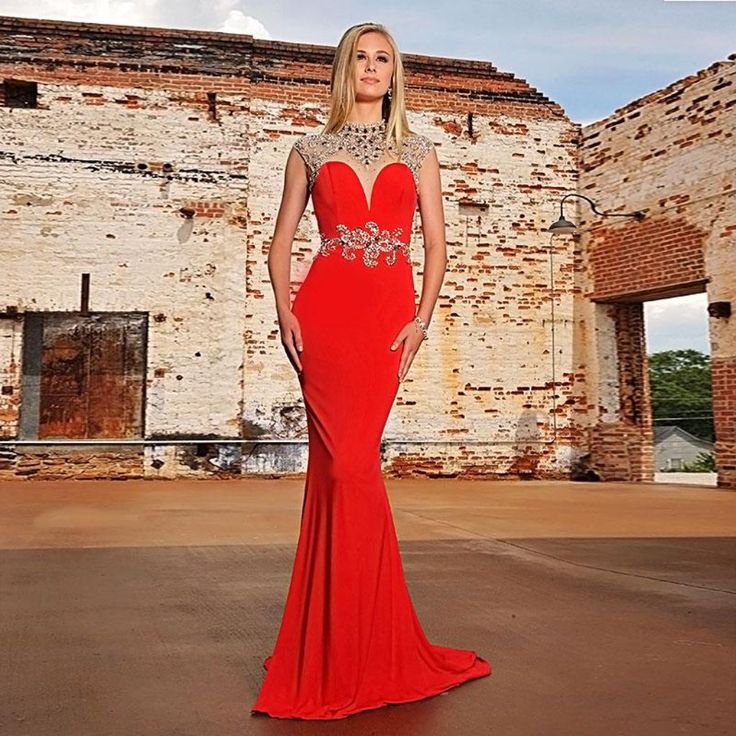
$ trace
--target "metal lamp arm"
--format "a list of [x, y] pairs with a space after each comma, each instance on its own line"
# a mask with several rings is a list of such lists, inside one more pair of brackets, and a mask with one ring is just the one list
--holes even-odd
[[564, 217], [563, 208], [565, 200], [572, 197], [575, 197], [583, 199], [589, 203], [594, 213], [604, 216], [610, 216], [633, 217], [638, 220], [644, 219], [644, 212], [640, 211], [635, 211], [631, 213], [622, 213], [604, 212], [597, 209], [593, 200], [584, 195], [576, 193], [569, 193], [564, 195], [560, 201], [560, 217]]

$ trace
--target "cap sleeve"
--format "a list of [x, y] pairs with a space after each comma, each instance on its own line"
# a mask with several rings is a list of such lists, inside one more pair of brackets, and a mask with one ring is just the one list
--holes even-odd
[[293, 147], [304, 161], [307, 170], [309, 191], [311, 191], [319, 165], [319, 149], [317, 137], [309, 134], [305, 134], [296, 140]]
[[427, 137], [419, 134], [415, 134], [404, 139], [401, 160], [405, 162], [412, 172], [417, 190], [419, 186], [419, 176], [421, 169], [422, 163], [427, 155], [433, 148], [433, 142]]

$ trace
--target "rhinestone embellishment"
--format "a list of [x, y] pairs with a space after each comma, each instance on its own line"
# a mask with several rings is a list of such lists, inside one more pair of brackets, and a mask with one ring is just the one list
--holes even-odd
[[374, 123], [345, 123], [340, 131], [333, 133], [308, 134], [301, 137], [292, 145], [305, 161], [308, 173], [308, 188], [311, 192], [320, 169], [324, 163], [335, 158], [342, 151], [354, 158], [359, 165], [369, 169], [387, 155], [389, 159], [404, 162], [411, 171], [417, 191], [419, 184], [419, 177], [422, 161], [433, 146], [431, 140], [424, 135], [413, 134], [404, 139], [402, 151], [398, 156], [391, 142], [387, 142], [385, 136], [385, 121]]
[[391, 229], [380, 229], [377, 223], [368, 220], [363, 227], [359, 226], [352, 229], [343, 224], [339, 224], [335, 227], [339, 234], [337, 237], [331, 238], [320, 232], [321, 244], [316, 254], [327, 255], [333, 253], [341, 245], [341, 254], [345, 259], [353, 261], [356, 257], [356, 251], [362, 251], [362, 259], [365, 266], [376, 267], [381, 254], [386, 254], [384, 259], [386, 264], [391, 265], [395, 263], [397, 252], [401, 252], [410, 259], [410, 251], [409, 244], [400, 240], [404, 228], [398, 227]]
[[386, 127], [384, 120], [373, 123], [345, 122], [340, 133], [335, 135], [341, 148], [353, 156], [358, 161], [365, 166], [369, 166], [383, 156], [385, 151], [394, 151], [394, 146], [385, 139]]

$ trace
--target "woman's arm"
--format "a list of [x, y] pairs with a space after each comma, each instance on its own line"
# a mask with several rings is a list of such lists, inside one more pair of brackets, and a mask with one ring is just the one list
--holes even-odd
[[284, 174], [282, 197], [268, 254], [268, 266], [271, 283], [274, 291], [277, 311], [279, 315], [290, 310], [290, 287], [291, 253], [294, 235], [308, 202], [306, 167], [302, 158], [293, 147], [287, 159]]
[[[439, 162], [433, 145], [422, 161], [417, 187], [425, 253], [421, 296], [416, 316], [420, 317], [426, 329], [429, 323], [444, 277], [447, 261], [445, 233], [445, 224]], [[402, 328], [392, 344], [390, 349], [395, 350], [401, 342], [404, 342], [398, 373], [399, 380], [403, 381], [423, 340], [423, 334], [419, 326], [413, 321]]]
[[286, 161], [282, 197], [268, 254], [268, 270], [274, 294], [281, 333], [282, 342], [296, 367], [301, 371], [301, 364], [296, 351], [302, 349], [301, 335], [298, 322], [291, 311], [290, 289], [291, 269], [291, 251], [294, 237], [308, 200], [308, 182], [305, 162], [293, 147]]
[[428, 327], [443, 281], [447, 262], [447, 254], [441, 178], [438, 158], [433, 145], [425, 158], [420, 169], [418, 191], [425, 255], [423, 273], [422, 291], [417, 314]]

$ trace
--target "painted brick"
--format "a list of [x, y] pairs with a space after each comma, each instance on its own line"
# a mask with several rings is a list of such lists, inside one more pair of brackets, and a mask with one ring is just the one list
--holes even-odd
[[[605, 401], [597, 400], [599, 419], [591, 428], [595, 437], [594, 466], [607, 476], [651, 480], [654, 469], [651, 417], [642, 304], [646, 300], [706, 291], [709, 302], [736, 301], [736, 206], [734, 196], [736, 54], [624, 106], [605, 119], [584, 128], [580, 152], [580, 192], [594, 200], [599, 210], [618, 212], [644, 211], [645, 219], [598, 217], [585, 202], [577, 200], [577, 215], [584, 231], [583, 244], [587, 279], [584, 295], [591, 299], [599, 317], [608, 320], [619, 373], [609, 384], [617, 386], [617, 408], [609, 395]], [[736, 395], [732, 371], [736, 371], [736, 332], [731, 319], [709, 318], [712, 364], [718, 486], [736, 488], [734, 444], [735, 408], [727, 397]], [[590, 381], [591, 393], [602, 395], [605, 383]]]

